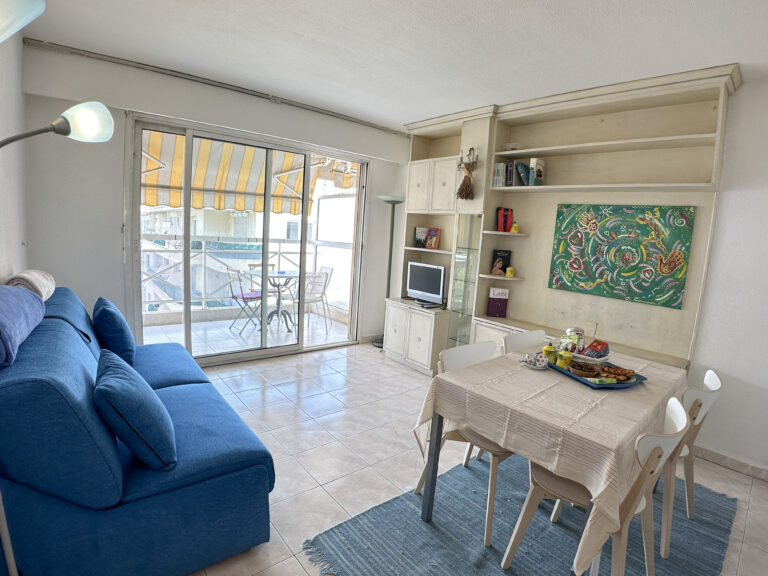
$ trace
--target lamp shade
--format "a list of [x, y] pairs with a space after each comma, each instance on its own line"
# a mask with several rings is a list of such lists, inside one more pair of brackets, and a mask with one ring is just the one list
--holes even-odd
[[77, 141], [88, 142], [105, 142], [110, 140], [114, 131], [114, 123], [110, 111], [101, 102], [85, 102], [71, 107], [60, 115], [69, 123], [70, 131], [66, 136]]
[[45, 0], [0, 0], [0, 43], [16, 33], [43, 13], [45, 9]]

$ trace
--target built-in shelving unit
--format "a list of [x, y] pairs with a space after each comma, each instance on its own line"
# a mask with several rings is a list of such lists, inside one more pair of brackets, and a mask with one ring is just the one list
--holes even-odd
[[[469, 111], [408, 125], [412, 138], [402, 271], [411, 259], [446, 266], [446, 281], [450, 286], [448, 305], [451, 315], [447, 346], [466, 343], [476, 336], [475, 320], [481, 324], [476, 334], [492, 335], [495, 325], [500, 332], [551, 326], [553, 335], [575, 324], [620, 347], [684, 366], [690, 360], [703, 291], [714, 218], [715, 195], [719, 184], [728, 96], [742, 83], [738, 65], [728, 65]], [[558, 204], [696, 206], [693, 246], [687, 269], [686, 288], [682, 311], [548, 288], [553, 249], [555, 216]], [[530, 162], [531, 158], [544, 159], [544, 183], [539, 186], [492, 186], [495, 163]], [[449, 194], [455, 160], [472, 146], [479, 155], [480, 163], [473, 177], [474, 199], [450, 201]], [[441, 227], [439, 251], [413, 247], [413, 226]], [[486, 317], [490, 287], [509, 289], [508, 318]], [[512, 251], [513, 277], [489, 274], [494, 249]], [[500, 207], [514, 209], [514, 219], [525, 232], [498, 232], [495, 212]]]

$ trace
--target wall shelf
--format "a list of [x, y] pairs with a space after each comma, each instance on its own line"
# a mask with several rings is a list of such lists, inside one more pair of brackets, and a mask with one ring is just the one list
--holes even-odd
[[645, 150], [709, 146], [714, 146], [716, 139], [716, 133], [706, 133], [704, 134], [692, 134], [647, 138], [630, 139], [596, 142], [588, 142], [577, 144], [521, 149], [499, 152], [494, 155], [498, 158], [507, 158], [511, 159], [579, 154], [599, 153], [634, 150]]
[[433, 253], [447, 255], [451, 255], [452, 251], [448, 250], [436, 249], [432, 249], [416, 247], [409, 247], [407, 246], [403, 249], [410, 251], [416, 251], [429, 253]]
[[483, 234], [490, 235], [503, 236], [522, 237], [526, 237], [530, 235], [526, 233], [518, 233], [499, 231], [483, 231]]
[[484, 274], [478, 274], [478, 277], [488, 279], [507, 281], [520, 281], [524, 279], [518, 276], [510, 277], [500, 275]]
[[656, 183], [600, 184], [556, 185], [492, 187], [492, 191], [508, 193], [531, 192], [588, 192], [592, 191], [613, 192], [712, 192], [714, 188], [712, 182], [700, 183], [689, 183]]

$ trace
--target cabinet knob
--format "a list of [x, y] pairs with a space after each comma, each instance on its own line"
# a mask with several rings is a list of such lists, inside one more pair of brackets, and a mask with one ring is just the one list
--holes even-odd
[[443, 188], [444, 187], [447, 185], [445, 181], [443, 181], [442, 184]]
[[394, 333], [397, 333], [397, 329], [395, 327], [393, 330]]
[[420, 187], [420, 183], [416, 183], [416, 187], [419, 188]]
[[421, 340], [421, 337], [418, 337], [416, 338], [417, 342], [421, 342], [422, 338]]

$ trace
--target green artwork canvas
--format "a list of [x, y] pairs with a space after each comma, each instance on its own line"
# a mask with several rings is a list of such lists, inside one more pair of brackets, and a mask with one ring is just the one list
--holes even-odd
[[549, 283], [551, 288], [679, 309], [682, 305], [687, 270], [690, 254], [696, 207], [692, 206], [597, 205], [579, 204], [559, 204], [557, 210]]

